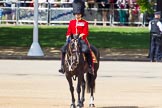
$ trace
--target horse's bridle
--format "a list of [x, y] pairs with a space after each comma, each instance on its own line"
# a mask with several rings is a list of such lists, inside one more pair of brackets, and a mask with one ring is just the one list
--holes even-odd
[[68, 71], [73, 72], [71, 71], [75, 71], [74, 70], [77, 66], [79, 62], [80, 49], [79, 48], [79, 38], [78, 37], [74, 37], [73, 40], [72, 38], [68, 46], [67, 51], [68, 49], [66, 56], [65, 64], [67, 65], [68, 69]]

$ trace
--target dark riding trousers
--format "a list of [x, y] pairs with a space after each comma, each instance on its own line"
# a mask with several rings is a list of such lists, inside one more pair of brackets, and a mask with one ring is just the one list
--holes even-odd
[[152, 36], [151, 41], [151, 45], [150, 58], [152, 60], [154, 60], [155, 57], [157, 61], [158, 60], [160, 59], [158, 57], [160, 53], [161, 43], [162, 38], [160, 37], [156, 34], [151, 34]]
[[150, 34], [151, 38], [151, 42], [150, 46], [151, 44], [150, 53], [150, 58], [152, 62], [154, 59], [155, 58], [157, 60], [160, 58], [158, 57], [160, 53], [161, 41], [162, 40], [159, 27], [158, 28], [157, 24], [159, 20], [157, 19], [155, 19], [151, 21], [151, 27]]

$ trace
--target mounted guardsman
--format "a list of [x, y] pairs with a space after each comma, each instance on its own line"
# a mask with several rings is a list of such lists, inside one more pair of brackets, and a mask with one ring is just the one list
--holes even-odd
[[162, 46], [162, 23], [160, 22], [161, 14], [160, 12], [155, 12], [154, 17], [154, 19], [149, 22], [149, 27], [151, 39], [150, 37], [151, 41], [150, 52], [150, 60], [151, 62], [158, 61], [159, 61], [159, 55], [160, 57], [159, 53], [160, 55], [160, 50]]
[[62, 47], [61, 52], [62, 50], [61, 65], [61, 69], [59, 69], [59, 73], [60, 72], [64, 74], [65, 73], [64, 68], [64, 59], [65, 61], [66, 48], [69, 42], [70, 42], [74, 35], [75, 35], [79, 36], [82, 49], [82, 51], [85, 55], [87, 60], [87, 62], [89, 66], [89, 73], [94, 74], [94, 70], [93, 66], [92, 57], [90, 49], [90, 47], [89, 43], [87, 39], [89, 32], [88, 26], [88, 22], [85, 20], [81, 18], [84, 16], [84, 7], [85, 9], [84, 1], [80, 0], [74, 0], [73, 5], [73, 14], [75, 17], [76, 18], [70, 21], [66, 35], [66, 42], [64, 46]]

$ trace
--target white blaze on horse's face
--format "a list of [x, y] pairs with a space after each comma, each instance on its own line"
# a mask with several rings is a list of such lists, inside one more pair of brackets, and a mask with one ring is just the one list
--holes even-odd
[[68, 60], [66, 62], [68, 65], [68, 71], [74, 71], [74, 70], [77, 66], [79, 62], [79, 53], [80, 55], [78, 45], [78, 39], [72, 39], [70, 43], [70, 48], [69, 46], [70, 50], [70, 54], [68, 56]]
[[74, 43], [75, 44], [75, 48], [77, 51], [77, 45], [78, 43], [76, 39]]
[[69, 67], [69, 71], [73, 71], [72, 68], [71, 64]]

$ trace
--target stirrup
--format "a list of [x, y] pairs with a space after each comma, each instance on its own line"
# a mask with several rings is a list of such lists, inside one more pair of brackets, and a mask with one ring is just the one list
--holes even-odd
[[65, 73], [63, 66], [62, 65], [60, 70], [59, 68], [59, 72], [63, 74]]

